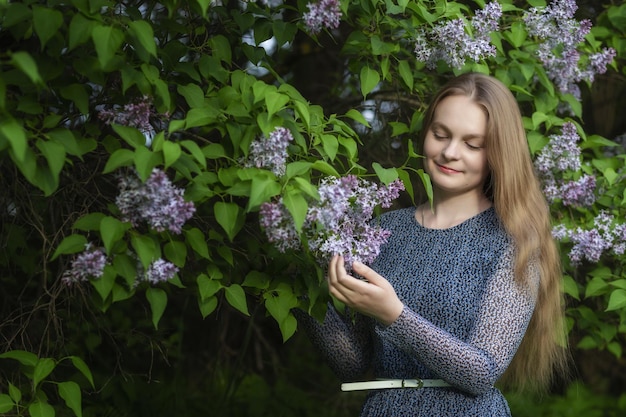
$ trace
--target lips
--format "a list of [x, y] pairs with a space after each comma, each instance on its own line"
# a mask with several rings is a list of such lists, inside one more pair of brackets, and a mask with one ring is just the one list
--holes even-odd
[[441, 165], [437, 163], [435, 163], [438, 169], [442, 172], [448, 174], [457, 174], [461, 172], [456, 170], [455, 170], [444, 165]]

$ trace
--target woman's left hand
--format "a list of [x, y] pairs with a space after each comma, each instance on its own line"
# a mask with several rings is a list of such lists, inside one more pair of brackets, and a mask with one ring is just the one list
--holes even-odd
[[354, 272], [364, 277], [366, 281], [355, 278], [346, 272], [343, 256], [335, 255], [331, 260], [329, 266], [328, 281], [330, 294], [343, 303], [361, 313], [372, 317], [385, 325], [389, 325], [394, 322], [401, 313], [404, 307], [390, 283], [383, 277], [367, 266], [359, 262], [354, 262], [352, 266]]

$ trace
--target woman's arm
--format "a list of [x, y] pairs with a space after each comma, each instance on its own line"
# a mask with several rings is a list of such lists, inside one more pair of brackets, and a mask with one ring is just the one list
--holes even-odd
[[312, 343], [322, 354], [330, 367], [341, 381], [347, 381], [360, 378], [368, 371], [371, 365], [372, 351], [371, 334], [372, 320], [360, 314], [356, 314], [354, 319], [341, 315], [333, 306], [329, 304], [323, 324], [302, 310], [293, 310], [298, 321], [309, 337]]
[[523, 288], [515, 282], [512, 270], [513, 255], [512, 248], [498, 261], [481, 302], [477, 318], [469, 338], [466, 342], [435, 326], [430, 322], [406, 307], [396, 321], [386, 327], [379, 325], [376, 330], [379, 336], [389, 340], [403, 351], [415, 356], [440, 377], [465, 391], [477, 395], [489, 390], [503, 373], [512, 359], [522, 339], [533, 312], [539, 280], [539, 273], [536, 267], [529, 268], [531, 288]]

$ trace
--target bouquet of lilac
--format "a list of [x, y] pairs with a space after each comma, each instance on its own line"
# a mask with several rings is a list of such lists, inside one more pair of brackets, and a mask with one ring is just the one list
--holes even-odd
[[347, 268], [351, 269], [352, 262], [358, 261], [369, 265], [378, 255], [382, 244], [386, 243], [390, 232], [372, 222], [376, 206], [388, 208], [404, 189], [403, 182], [396, 180], [387, 185], [378, 185], [352, 175], [339, 178], [328, 177], [322, 180], [318, 188], [320, 199], [309, 204], [308, 210], [302, 230], [299, 234], [294, 225], [293, 219], [281, 199], [274, 203], [264, 203], [260, 209], [260, 222], [270, 242], [274, 244], [280, 252], [302, 249], [310, 252], [321, 266], [325, 267], [333, 255], [340, 254], [344, 256]]

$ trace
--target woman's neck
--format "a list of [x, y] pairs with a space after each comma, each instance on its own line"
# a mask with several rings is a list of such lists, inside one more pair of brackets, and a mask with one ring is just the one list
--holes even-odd
[[436, 229], [443, 229], [453, 227], [482, 212], [492, 206], [491, 201], [483, 194], [478, 195], [442, 196], [434, 195], [432, 207], [429, 202], [424, 203], [418, 208], [417, 215], [418, 221], [425, 227]]

